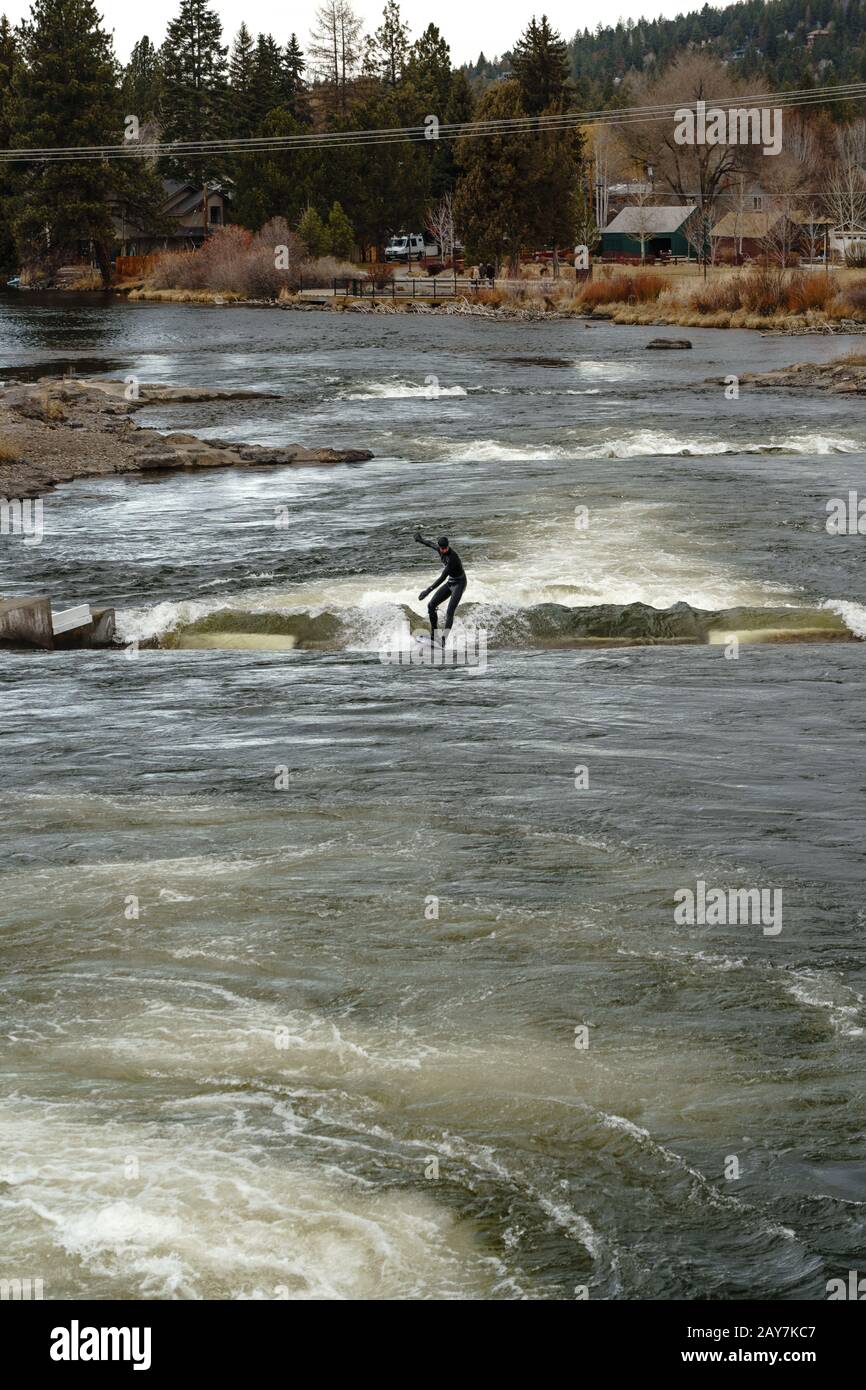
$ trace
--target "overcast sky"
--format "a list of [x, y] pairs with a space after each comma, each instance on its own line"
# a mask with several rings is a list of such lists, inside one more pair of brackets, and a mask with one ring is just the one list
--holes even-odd
[[[577, 27], [594, 29], [598, 23], [615, 23], [617, 18], [671, 16], [701, 8], [702, 0], [616, 0], [615, 6], [604, 0], [588, 0], [580, 7], [562, 0], [502, 0], [495, 7], [486, 3], [465, 4], [465, 0], [441, 0], [431, 5], [402, 3], [401, 8], [415, 38], [430, 22], [436, 23], [450, 45], [455, 64], [475, 59], [481, 49], [490, 57], [510, 48], [532, 14], [546, 13], [565, 38], [571, 38]], [[243, 19], [251, 30], [271, 32], [282, 43], [294, 29], [305, 49], [317, 6], [316, 0], [302, 0], [288, 7], [271, 0], [217, 0], [215, 7], [222, 18], [225, 43], [232, 37]], [[125, 62], [133, 43], [145, 33], [157, 44], [164, 38], [166, 24], [178, 9], [178, 0], [152, 0], [140, 7], [125, 0], [95, 0], [107, 29], [113, 30], [118, 57]], [[380, 23], [384, 0], [353, 0], [354, 9], [364, 18], [366, 30], [374, 30]], [[15, 23], [29, 14], [29, 0], [0, 0], [0, 9]]]

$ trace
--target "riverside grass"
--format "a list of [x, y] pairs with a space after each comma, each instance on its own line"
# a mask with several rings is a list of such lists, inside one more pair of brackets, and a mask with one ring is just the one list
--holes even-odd
[[603, 272], [580, 290], [575, 301], [617, 323], [634, 325], [663, 323], [686, 327], [811, 329], [843, 322], [866, 323], [866, 277], [849, 271], [807, 273], [762, 265], [724, 272], [696, 283], [685, 278], [673, 279], [652, 270]]
[[[570, 276], [547, 282], [534, 277], [478, 290], [465, 303], [481, 314], [584, 315], [632, 326], [660, 325], [804, 332], [832, 331], [836, 326], [855, 330], [866, 323], [866, 274], [845, 268], [807, 272], [760, 264], [742, 268], [710, 267], [707, 277], [684, 273], [686, 267], [630, 267], [596, 266], [592, 279], [578, 286]], [[252, 298], [238, 289], [203, 286], [166, 285], [164, 273], [127, 292], [130, 299], [168, 303], [209, 304], [278, 303], [287, 308], [305, 303], [295, 288], [282, 287], [277, 295]], [[392, 302], [390, 312], [413, 312], [417, 306]], [[329, 307], [337, 311], [354, 307], [350, 301], [334, 299]], [[188, 263], [192, 265], [193, 253], [186, 253]]]

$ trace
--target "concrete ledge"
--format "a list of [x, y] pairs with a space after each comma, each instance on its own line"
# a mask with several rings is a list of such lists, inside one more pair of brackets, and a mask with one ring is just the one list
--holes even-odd
[[51, 603], [47, 596], [33, 596], [0, 600], [0, 643], [27, 646], [34, 646], [53, 651], [54, 643]]
[[48, 596], [27, 596], [0, 600], [0, 645], [23, 647], [37, 647], [47, 650], [112, 646], [115, 641], [116, 621], [114, 608], [94, 608], [84, 605], [53, 614]]

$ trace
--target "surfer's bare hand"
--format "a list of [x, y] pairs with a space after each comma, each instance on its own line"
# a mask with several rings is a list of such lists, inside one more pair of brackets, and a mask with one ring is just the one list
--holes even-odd
[[414, 533], [414, 541], [422, 541], [422, 534], [419, 530]]
[[429, 589], [421, 592], [418, 596], [419, 600], [423, 600], [429, 594], [430, 590]]

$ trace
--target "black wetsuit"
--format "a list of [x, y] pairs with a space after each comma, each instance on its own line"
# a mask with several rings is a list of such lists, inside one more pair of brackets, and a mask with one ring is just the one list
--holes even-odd
[[435, 633], [438, 623], [438, 608], [447, 598], [448, 604], [444, 625], [446, 632], [452, 628], [455, 611], [466, 589], [467, 579], [461, 560], [455, 551], [450, 548], [445, 552], [440, 552], [436, 543], [418, 536], [418, 542], [436, 551], [443, 563], [444, 567], [436, 583], [440, 580], [445, 580], [436, 590], [428, 604], [428, 610], [431, 627], [431, 636]]

